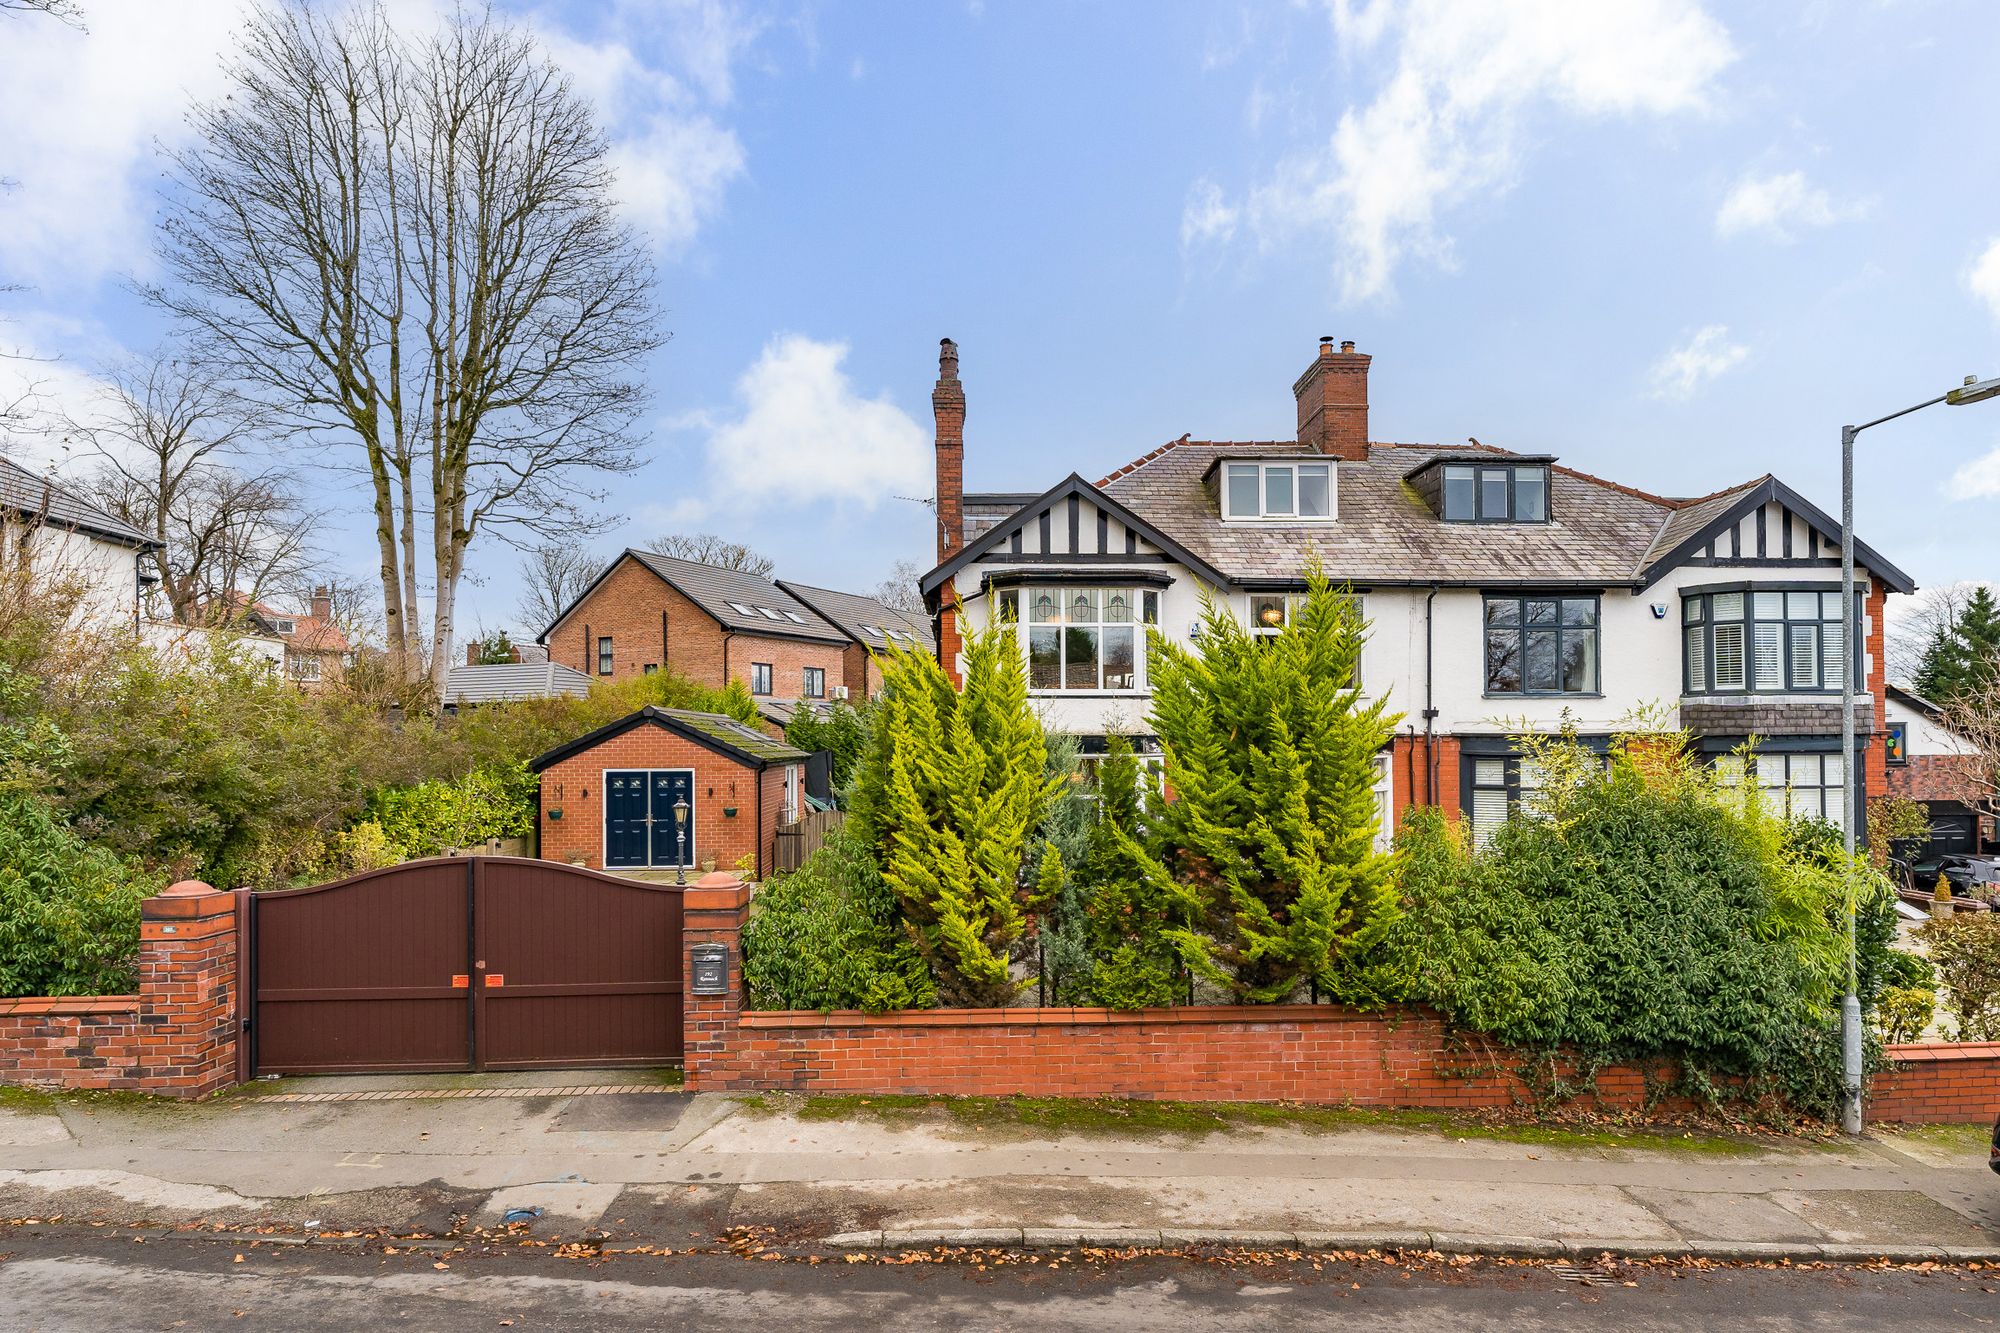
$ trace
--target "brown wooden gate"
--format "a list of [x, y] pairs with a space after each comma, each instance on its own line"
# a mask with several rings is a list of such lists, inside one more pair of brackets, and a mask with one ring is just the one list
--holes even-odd
[[321, 886], [250, 896], [247, 1040], [255, 1073], [446, 1071], [675, 1063], [682, 1057], [682, 903], [678, 886], [637, 881], [547, 861], [469, 856], [412, 862]]

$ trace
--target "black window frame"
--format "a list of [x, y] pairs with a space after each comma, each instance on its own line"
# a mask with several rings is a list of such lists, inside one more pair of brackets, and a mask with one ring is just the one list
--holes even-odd
[[751, 662], [751, 671], [750, 690], [753, 696], [770, 697], [773, 691], [773, 664], [762, 662]]
[[[1562, 591], [1486, 592], [1482, 594], [1481, 619], [1482, 665], [1482, 696], [1488, 698], [1549, 698], [1574, 699], [1603, 697], [1603, 627], [1601, 591]], [[1593, 679], [1588, 690], [1538, 690], [1528, 688], [1527, 652], [1529, 632], [1555, 632], [1558, 668], [1562, 662], [1564, 641], [1574, 632], [1585, 627], [1563, 624], [1562, 603], [1568, 601], [1588, 601], [1592, 608], [1588, 629], [1595, 641], [1592, 657]], [[1513, 629], [1517, 639], [1517, 669], [1520, 687], [1512, 690], [1493, 688], [1492, 636], [1495, 629]], [[1529, 621], [1528, 603], [1555, 602], [1556, 619], [1540, 626]], [[1497, 603], [1515, 603], [1517, 620], [1513, 626], [1494, 626], [1491, 608]]]
[[597, 675], [608, 676], [614, 674], [615, 666], [614, 636], [600, 635], [597, 639], [596, 647], [597, 665]]
[[[1440, 465], [1438, 512], [1442, 522], [1469, 523], [1547, 524], [1553, 521], [1552, 472], [1546, 463], [1496, 462], [1490, 463], [1457, 462]], [[1519, 517], [1520, 495], [1519, 474], [1527, 471], [1539, 472], [1541, 479], [1542, 513], [1538, 518]], [[1453, 473], [1469, 473], [1472, 489], [1472, 511], [1470, 515], [1454, 516], [1448, 498]], [[1506, 479], [1506, 513], [1497, 514], [1485, 513], [1485, 476], [1490, 473], [1503, 473]]]
[[[826, 697], [826, 673], [824, 667], [808, 666], [802, 670], [802, 681], [803, 697], [810, 699], [822, 699]], [[817, 680], [817, 689], [814, 688]]]
[[[1842, 691], [1838, 680], [1826, 685], [1824, 627], [1841, 620], [1791, 621], [1788, 596], [1785, 601], [1786, 613], [1781, 619], [1759, 618], [1755, 611], [1755, 593], [1789, 593], [1837, 594], [1842, 590], [1836, 581], [1788, 581], [1784, 582], [1740, 582], [1689, 587], [1681, 590], [1680, 655], [1683, 697], [1700, 698], [1747, 696], [1836, 698]], [[1743, 617], [1721, 623], [1743, 625], [1743, 684], [1724, 688], [1715, 686], [1714, 597], [1741, 593], [1744, 605]], [[1808, 688], [1792, 686], [1793, 625], [1818, 627], [1815, 652], [1821, 664], [1820, 685]], [[1756, 625], [1779, 625], [1779, 684], [1775, 689], [1755, 686]], [[1868, 692], [1863, 662], [1865, 590], [1856, 588], [1855, 622], [1856, 632], [1846, 650], [1858, 694]], [[1690, 666], [1689, 636], [1698, 630], [1703, 647], [1703, 681], [1697, 689]], [[1700, 618], [1690, 621], [1688, 608], [1695, 603], [1701, 607]]]

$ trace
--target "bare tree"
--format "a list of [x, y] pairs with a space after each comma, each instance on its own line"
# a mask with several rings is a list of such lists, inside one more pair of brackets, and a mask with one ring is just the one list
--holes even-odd
[[1952, 584], [1927, 587], [1906, 598], [1897, 597], [1903, 603], [1885, 626], [1886, 670], [1889, 680], [1908, 686], [1916, 681], [1926, 653], [1941, 634], [1948, 634], [1957, 623], [1976, 583], [1961, 581]]
[[905, 558], [892, 564], [889, 576], [876, 585], [870, 595], [885, 605], [902, 610], [921, 614], [925, 610], [919, 584], [925, 569], [912, 560]]
[[1952, 795], [1988, 815], [2000, 815], [2000, 671], [1988, 667], [1947, 701], [1939, 704], [1938, 722], [1956, 740], [1958, 752], [1928, 760], [1949, 768], [1951, 776], [1947, 786], [1958, 788]]
[[599, 572], [599, 562], [582, 543], [553, 540], [534, 544], [525, 551], [519, 569], [520, 594], [517, 610], [525, 629], [538, 633], [550, 626], [586, 589]]
[[85, 30], [84, 12], [76, 0], [0, 0], [0, 14], [9, 13], [38, 14], [54, 18], [78, 30]]
[[767, 577], [775, 568], [775, 562], [742, 543], [730, 541], [714, 534], [699, 533], [695, 534], [668, 534], [648, 542], [645, 549], [663, 555]]
[[103, 395], [94, 413], [66, 419], [67, 432], [88, 444], [98, 463], [90, 482], [93, 498], [160, 544], [149, 554], [175, 620], [188, 624], [217, 624], [237, 613], [237, 595], [250, 602], [310, 582], [316, 560], [311, 539], [321, 515], [307, 511], [288, 475], [272, 465], [245, 469], [238, 464], [267, 452], [270, 414], [221, 386], [186, 361], [157, 358], [129, 362], [105, 370]]
[[652, 304], [653, 271], [638, 237], [615, 215], [606, 145], [587, 106], [523, 32], [480, 10], [455, 9], [422, 40], [399, 33], [380, 0], [328, 15], [299, 0], [258, 11], [242, 29], [226, 96], [192, 110], [193, 145], [173, 155], [175, 187], [160, 239], [165, 266], [177, 281], [149, 293], [196, 334], [211, 362], [351, 457], [367, 479], [374, 511], [389, 672], [403, 682], [419, 678], [426, 652], [417, 603], [422, 552], [434, 581], [429, 657], [447, 660], [468, 548], [488, 528], [523, 538], [593, 530], [594, 480], [638, 465], [632, 425], [645, 399], [638, 364], [660, 344]]

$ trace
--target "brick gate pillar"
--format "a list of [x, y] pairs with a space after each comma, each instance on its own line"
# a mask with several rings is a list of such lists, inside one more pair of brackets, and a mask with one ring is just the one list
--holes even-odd
[[[689, 1091], [705, 1091], [722, 1085], [731, 1049], [735, 1045], [744, 997], [741, 963], [741, 936], [748, 912], [750, 887], [733, 873], [717, 871], [699, 879], [683, 893], [684, 1084]], [[693, 950], [702, 945], [721, 946], [724, 951], [725, 981], [722, 995], [696, 995]]]
[[235, 896], [193, 880], [175, 883], [142, 904], [138, 966], [140, 1013], [139, 1062], [145, 1068], [144, 1090], [185, 1100], [203, 1097], [236, 1083], [238, 1018], [235, 993], [238, 973], [238, 922]]

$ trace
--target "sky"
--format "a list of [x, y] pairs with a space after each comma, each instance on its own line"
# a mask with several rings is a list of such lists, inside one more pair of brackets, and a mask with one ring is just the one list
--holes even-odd
[[[1667, 495], [1700, 495], [1770, 472], [1837, 514], [1839, 431], [2000, 370], [2000, 38], [1988, 0], [1336, 0], [1308, 3], [710, 3], [701, 0], [499, 4], [535, 32], [598, 110], [617, 165], [620, 204], [653, 246], [668, 342], [650, 362], [643, 471], [615, 482], [604, 554], [670, 531], [711, 531], [752, 544], [801, 582], [867, 588], [901, 558], [931, 564], [931, 390], [940, 336], [957, 340], [968, 407], [966, 485], [981, 490], [1043, 490], [1074, 470], [1092, 479], [1171, 438], [1288, 438], [1296, 428], [1290, 386], [1326, 334], [1371, 352], [1375, 439], [1500, 444]], [[42, 359], [0, 364], [0, 377], [32, 378], [45, 405], [88, 404], [101, 366], [171, 342], [172, 331], [131, 292], [151, 276], [161, 150], [183, 141], [188, 100], [218, 95], [238, 0], [82, 0], [89, 30], [0, 16], [0, 286], [0, 344]], [[1856, 527], [1923, 585], [2000, 577], [2000, 403], [1926, 411], [1861, 436]], [[474, 547], [467, 623], [514, 629], [515, 553], [493, 540]], [[366, 578], [370, 543], [352, 497], [333, 491], [332, 560]], [[8, 446], [70, 476], [81, 464], [48, 436]], [[394, 6], [413, 25], [433, 8]]]

